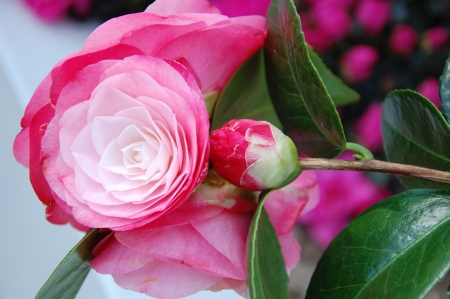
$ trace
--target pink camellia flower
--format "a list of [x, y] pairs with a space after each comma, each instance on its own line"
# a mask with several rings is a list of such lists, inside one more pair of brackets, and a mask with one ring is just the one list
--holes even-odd
[[[37, 195], [48, 208], [48, 220], [57, 223], [72, 222], [71, 214], [79, 224], [89, 227], [105, 227], [114, 230], [129, 230], [143, 225], [180, 206], [203, 179], [208, 165], [209, 143], [208, 139], [209, 121], [202, 94], [221, 91], [236, 69], [262, 45], [265, 37], [265, 19], [259, 15], [232, 19], [212, 12], [217, 11], [206, 1], [199, 0], [184, 2], [159, 0], [144, 13], [126, 15], [104, 23], [89, 36], [83, 49], [60, 61], [39, 86], [28, 105], [21, 123], [23, 129], [15, 140], [14, 153], [17, 160], [30, 169], [30, 179]], [[184, 12], [175, 15], [168, 11], [173, 3], [173, 13]]]
[[441, 104], [439, 92], [439, 80], [436, 78], [431, 77], [422, 81], [416, 88], [417, 92], [421, 94], [432, 102], [436, 107], [440, 108]]
[[249, 15], [259, 15], [266, 16], [267, 12], [270, 2], [270, 0], [244, 0], [246, 1], [238, 0], [210, 0], [210, 3], [219, 9], [221, 13], [230, 17], [233, 17]]
[[338, 2], [333, 0], [324, 0], [326, 1], [321, 1], [312, 7], [312, 12], [315, 18], [316, 23], [318, 27], [322, 29], [333, 41], [339, 41], [343, 39], [349, 32], [352, 26], [352, 22], [348, 11], [345, 6]]
[[340, 69], [343, 76], [348, 82], [353, 83], [358, 83], [363, 81], [369, 78], [372, 72], [372, 69], [379, 57], [377, 50], [373, 47], [366, 45], [361, 44], [353, 47], [343, 54], [340, 60]]
[[33, 11], [38, 17], [46, 21], [53, 21], [59, 19], [65, 15], [70, 8], [72, 8], [76, 14], [82, 16], [88, 13], [92, 0], [24, 0], [25, 2]]
[[389, 20], [391, 12], [391, 5], [390, 1], [386, 0], [361, 0], [357, 5], [355, 12], [356, 17], [358, 21], [365, 30], [371, 34], [378, 35], [382, 30]]
[[233, 120], [229, 122], [222, 127], [212, 132], [210, 141], [211, 145], [211, 159], [213, 166], [217, 173], [231, 183], [246, 190], [256, 191], [269, 189], [278, 186], [283, 182], [293, 173], [297, 166], [298, 153], [294, 144], [290, 138], [285, 135], [277, 128], [268, 122], [245, 119]]
[[[315, 171], [317, 176], [317, 182], [319, 186], [320, 194], [320, 200], [316, 207], [299, 218], [299, 222], [305, 226], [310, 234], [316, 242], [324, 248], [326, 248], [333, 238], [353, 219], [363, 211], [372, 205], [385, 198], [390, 196], [390, 192], [386, 189], [377, 186], [361, 172], [327, 170], [325, 171]], [[350, 154], [345, 153], [340, 156], [341, 159], [351, 159]]]
[[440, 49], [447, 43], [448, 39], [448, 34], [447, 30], [443, 27], [435, 27], [430, 29], [429, 29], [424, 33], [422, 43], [424, 47], [427, 51], [434, 51]]
[[404, 24], [400, 24], [395, 26], [389, 40], [390, 49], [395, 53], [399, 55], [406, 55], [410, 54], [416, 45], [418, 40], [418, 36], [416, 30], [412, 27], [408, 25]]
[[317, 26], [314, 19], [308, 14], [304, 13], [300, 13], [300, 16], [303, 33], [304, 33], [306, 42], [316, 51], [321, 52], [326, 52], [331, 48], [332, 44], [332, 39], [328, 35], [323, 29]]
[[[247, 294], [246, 242], [252, 217], [256, 207], [255, 201], [257, 194], [243, 190], [220, 180], [209, 181], [209, 175], [205, 183], [199, 186], [186, 202], [173, 212], [165, 215], [138, 230], [112, 233], [93, 250], [95, 258], [90, 265], [97, 271], [104, 274], [112, 274], [116, 283], [124, 288], [147, 294], [154, 297], [166, 299], [184, 297], [205, 289], [215, 291], [226, 289], [232, 289], [245, 298]], [[280, 198], [280, 194], [271, 194], [264, 205], [274, 226], [280, 243], [287, 270], [293, 269], [300, 259], [300, 247], [291, 232], [298, 217], [317, 188], [315, 177], [313, 173], [300, 176], [297, 180], [294, 194]]]
[[381, 119], [382, 105], [378, 102], [371, 104], [364, 113], [355, 124], [355, 131], [357, 135], [358, 141], [365, 147], [374, 152], [382, 150], [383, 148], [382, 130]]

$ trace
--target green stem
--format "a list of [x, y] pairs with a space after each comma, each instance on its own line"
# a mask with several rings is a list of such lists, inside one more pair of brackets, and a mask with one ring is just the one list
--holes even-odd
[[358, 144], [354, 143], [347, 143], [346, 145], [346, 149], [349, 150], [353, 151], [357, 153], [353, 157], [357, 160], [369, 159], [373, 159], [374, 157], [372, 153], [366, 148]]

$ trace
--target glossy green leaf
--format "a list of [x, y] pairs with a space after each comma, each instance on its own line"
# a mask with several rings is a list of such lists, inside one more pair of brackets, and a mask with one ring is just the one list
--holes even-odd
[[361, 96], [354, 90], [345, 84], [343, 82], [340, 78], [332, 73], [323, 62], [319, 55], [314, 52], [309, 46], [308, 48], [309, 52], [309, 56], [325, 86], [332, 100], [336, 106], [340, 106], [345, 105], [356, 102]]
[[423, 298], [437, 282], [443, 279], [450, 267], [450, 192], [442, 190], [411, 190], [382, 201], [364, 212], [347, 226], [330, 244], [324, 253], [316, 268], [307, 291], [306, 299], [335, 299], [350, 298], [367, 299], [390, 298], [407, 299]]
[[211, 130], [219, 128], [232, 119], [243, 119], [243, 118], [268, 121], [282, 130], [281, 124], [276, 114], [267, 88], [266, 77], [264, 62], [264, 51], [260, 50], [252, 56], [249, 60], [245, 62], [233, 76], [222, 92], [216, 104], [211, 123]]
[[450, 57], [446, 62], [443, 73], [440, 78], [439, 95], [440, 93], [441, 105], [443, 113], [443, 114], [448, 123], [450, 123]]
[[108, 233], [100, 233], [97, 228], [87, 233], [83, 238], [66, 256], [57, 267], [35, 297], [35, 299], [70, 299], [75, 297], [90, 270], [89, 261], [93, 259], [92, 250]]
[[251, 225], [247, 248], [248, 286], [251, 299], [289, 299], [288, 286], [289, 280], [285, 269], [285, 265], [276, 233], [269, 219], [267, 212], [263, 209], [263, 204], [270, 191], [265, 191], [260, 194], [258, 207], [254, 215]]
[[332, 158], [340, 154], [345, 147], [346, 141], [341, 123], [335, 107], [316, 69], [311, 61], [301, 28], [300, 20], [292, 0], [272, 0], [267, 17], [268, 33], [265, 44], [265, 56], [267, 80], [269, 90], [275, 109], [287, 135], [291, 137], [299, 151], [311, 157], [323, 157]]
[[[450, 171], [450, 127], [441, 114], [433, 104], [418, 93], [408, 90], [399, 90], [389, 94], [383, 105], [382, 120], [384, 145], [388, 160], [392, 162], [415, 165], [439, 170]], [[429, 188], [450, 189], [450, 185], [436, 182], [414, 179], [400, 178], [408, 188]]]

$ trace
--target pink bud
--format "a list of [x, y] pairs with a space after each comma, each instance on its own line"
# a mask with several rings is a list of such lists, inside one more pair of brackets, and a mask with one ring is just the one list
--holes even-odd
[[407, 55], [411, 53], [415, 46], [418, 38], [416, 30], [412, 26], [402, 24], [395, 26], [390, 37], [390, 41], [389, 42], [391, 50], [395, 53], [399, 55]]
[[378, 54], [377, 50], [373, 47], [366, 45], [356, 45], [342, 55], [340, 62], [341, 72], [343, 76], [348, 82], [352, 83], [356, 83], [361, 82], [367, 79], [371, 75], [372, 69], [374, 65], [378, 59]]
[[372, 151], [380, 151], [383, 147], [382, 133], [381, 118], [381, 112], [382, 110], [381, 103], [373, 103], [365, 112], [357, 122], [355, 126], [355, 130], [358, 136], [358, 140], [361, 144], [367, 148]]
[[423, 37], [423, 44], [424, 48], [428, 51], [433, 51], [437, 50], [441, 48], [445, 45], [448, 40], [448, 34], [446, 29], [442, 27], [436, 27], [430, 29], [426, 31]]
[[382, 30], [389, 20], [391, 11], [391, 5], [389, 1], [383, 0], [364, 0], [359, 3], [356, 9], [356, 17], [359, 22], [364, 29], [368, 32], [375, 35], [379, 34]]
[[276, 187], [286, 180], [294, 171], [297, 166], [298, 153], [294, 144], [290, 138], [285, 135], [277, 128], [268, 122], [245, 119], [233, 120], [224, 125], [223, 127], [212, 132], [210, 140], [211, 146], [211, 159], [214, 168], [218, 174], [231, 183], [243, 189], [253, 191], [270, 189]]
[[421, 94], [432, 102], [436, 107], [440, 107], [440, 98], [438, 90], [439, 90], [439, 80], [435, 78], [430, 77], [422, 81], [417, 88], [416, 87], [417, 92]]

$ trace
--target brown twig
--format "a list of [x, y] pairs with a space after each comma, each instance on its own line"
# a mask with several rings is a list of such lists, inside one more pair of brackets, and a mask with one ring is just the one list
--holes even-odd
[[299, 158], [299, 166], [306, 170], [337, 170], [362, 171], [377, 172], [402, 176], [429, 180], [439, 182], [450, 184], [450, 172], [435, 170], [422, 167], [386, 162], [372, 159], [368, 160], [351, 161], [331, 159], [307, 158]]

